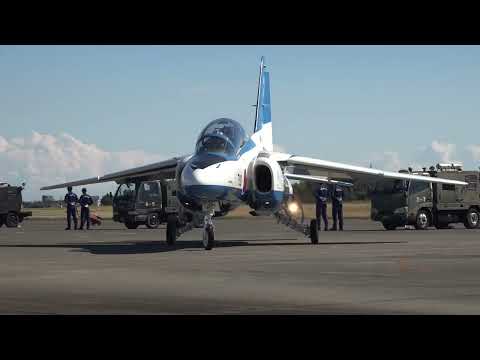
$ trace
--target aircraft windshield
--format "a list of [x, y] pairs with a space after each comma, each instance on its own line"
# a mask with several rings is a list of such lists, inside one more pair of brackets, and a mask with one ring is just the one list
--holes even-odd
[[224, 153], [231, 156], [235, 155], [244, 143], [246, 140], [246, 135], [244, 130], [239, 123], [231, 119], [223, 118], [211, 121], [201, 133], [197, 142], [196, 153]]

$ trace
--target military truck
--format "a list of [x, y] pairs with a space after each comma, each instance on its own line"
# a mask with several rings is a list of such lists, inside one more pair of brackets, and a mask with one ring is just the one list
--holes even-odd
[[32, 212], [22, 210], [22, 194], [23, 186], [12, 186], [6, 183], [0, 183], [0, 228], [5, 224], [7, 227], [12, 228], [16, 227], [27, 217], [32, 216]]
[[128, 229], [135, 229], [140, 225], [145, 225], [149, 228], [157, 228], [161, 223], [166, 221], [168, 214], [178, 212], [178, 208], [176, 194], [176, 184], [174, 179], [160, 180], [152, 180], [137, 179], [121, 183], [118, 187], [113, 200], [113, 221], [124, 223]]
[[371, 220], [380, 221], [387, 230], [393, 230], [398, 226], [412, 225], [417, 229], [425, 229], [431, 226], [441, 229], [448, 228], [451, 223], [463, 223], [467, 229], [479, 228], [480, 220], [480, 180], [479, 171], [464, 171], [461, 164], [437, 164], [436, 167], [431, 166], [427, 172], [426, 167], [419, 171], [403, 170], [399, 171], [414, 174], [463, 181], [468, 182], [467, 186], [462, 186], [446, 184], [437, 184], [414, 181], [400, 180], [383, 180], [376, 183], [375, 187], [371, 193]]

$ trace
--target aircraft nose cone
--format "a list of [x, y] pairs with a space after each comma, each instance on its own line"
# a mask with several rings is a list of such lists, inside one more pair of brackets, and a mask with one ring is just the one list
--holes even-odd
[[[225, 189], [223, 186], [215, 185], [216, 180], [215, 172], [212, 168], [207, 169], [206, 167], [224, 160], [222, 157], [209, 157], [208, 158], [192, 159], [185, 167], [182, 172], [181, 179], [182, 186], [187, 196], [202, 200], [212, 200], [221, 199], [225, 194]], [[206, 162], [210, 165], [205, 166]]]

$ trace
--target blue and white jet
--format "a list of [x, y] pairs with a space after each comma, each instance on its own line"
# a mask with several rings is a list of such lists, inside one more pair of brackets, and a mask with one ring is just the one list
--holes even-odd
[[273, 144], [269, 71], [268, 73], [263, 56], [261, 60], [257, 93], [256, 112], [253, 133], [250, 137], [236, 120], [225, 118], [217, 119], [209, 123], [200, 134], [197, 140], [194, 153], [147, 165], [91, 178], [44, 187], [40, 190], [46, 190], [113, 181], [120, 183], [147, 176], [158, 179], [175, 178], [177, 189], [176, 194], [180, 210], [177, 214], [170, 214], [167, 221], [167, 243], [173, 245], [180, 234], [195, 227], [203, 226], [203, 246], [208, 250], [214, 246], [214, 225], [212, 220], [216, 213], [225, 214], [242, 204], [246, 204], [252, 209], [251, 214], [255, 216], [265, 216], [274, 215], [284, 224], [309, 236], [312, 243], [318, 243], [318, 234], [315, 220], [305, 224], [294, 221], [292, 213], [298, 205], [296, 204], [291, 180], [315, 182], [338, 183], [349, 186], [357, 182], [372, 183], [382, 179], [395, 179], [461, 185], [467, 185], [463, 182], [405, 173], [386, 171], [277, 152], [273, 151]]

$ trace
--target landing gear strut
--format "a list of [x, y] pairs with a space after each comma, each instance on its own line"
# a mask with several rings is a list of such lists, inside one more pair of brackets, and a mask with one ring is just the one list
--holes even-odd
[[177, 235], [177, 230], [178, 218], [176, 215], [172, 214], [168, 216], [167, 220], [166, 241], [168, 245], [174, 245], [176, 241]]
[[206, 206], [206, 210], [207, 212], [204, 217], [203, 243], [205, 250], [210, 250], [214, 247], [215, 243], [214, 236], [214, 226], [212, 220], [213, 215], [215, 214], [215, 207], [210, 204]]

